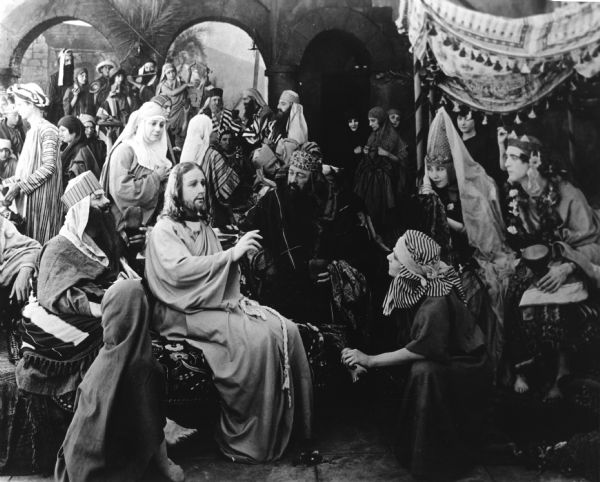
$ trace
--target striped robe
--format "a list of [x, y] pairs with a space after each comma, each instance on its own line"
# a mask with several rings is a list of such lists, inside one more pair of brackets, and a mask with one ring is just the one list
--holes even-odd
[[17, 204], [20, 213], [26, 220], [26, 235], [44, 244], [58, 233], [62, 224], [63, 216], [63, 211], [60, 199], [63, 193], [62, 178], [62, 169], [59, 150], [58, 128], [43, 119], [38, 123], [33, 125], [27, 134], [19, 162], [32, 167], [19, 179], [11, 178], [6, 184], [17, 181], [21, 191]]
[[229, 130], [237, 134], [242, 130], [242, 126], [236, 123], [233, 119], [233, 115], [231, 110], [223, 108], [222, 113], [219, 119], [215, 114], [212, 113], [210, 109], [205, 109], [204, 114], [212, 118], [212, 122], [213, 132], [217, 132], [219, 135], [223, 132]]
[[240, 180], [239, 174], [230, 166], [222, 155], [214, 147], [209, 147], [202, 161], [201, 167], [206, 176], [207, 192], [206, 198], [209, 212], [213, 220], [213, 225], [217, 227], [232, 223], [231, 214], [228, 202], [232, 194], [239, 184]]

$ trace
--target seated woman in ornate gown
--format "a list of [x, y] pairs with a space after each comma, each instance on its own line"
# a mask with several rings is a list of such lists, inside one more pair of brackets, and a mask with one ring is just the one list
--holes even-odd
[[484, 333], [491, 361], [496, 370], [502, 355], [503, 339], [503, 302], [508, 285], [507, 280], [512, 273], [514, 256], [506, 244], [497, 186], [481, 165], [474, 161], [446, 111], [440, 108], [430, 128], [425, 159], [426, 172], [418, 194], [411, 199], [410, 211], [412, 219], [408, 219], [408, 227], [428, 234], [442, 247], [441, 258], [459, 273], [469, 309], [475, 316]]
[[[564, 175], [548, 159], [539, 140], [530, 136], [517, 137], [514, 133], [508, 136], [503, 166], [508, 172], [509, 189], [507, 195], [506, 222], [509, 242], [522, 256], [511, 282], [507, 303], [508, 355], [515, 374], [514, 388], [519, 394], [533, 388], [550, 400], [562, 397], [561, 382], [576, 367], [583, 368], [600, 345], [599, 303], [597, 289], [600, 283], [600, 217], [590, 206], [580, 190], [564, 179]], [[503, 144], [506, 133], [499, 133], [499, 144]]]
[[410, 333], [407, 345], [397, 350], [377, 355], [367, 355], [358, 350], [346, 348], [342, 351], [342, 360], [349, 367], [360, 366], [368, 370], [377, 367], [404, 366], [407, 372], [403, 392], [396, 452], [401, 462], [416, 476], [450, 475], [465, 469], [474, 460], [483, 422], [492, 375], [482, 332], [466, 306], [460, 280], [454, 269], [440, 260], [441, 248], [433, 239], [419, 231], [408, 230], [398, 241], [388, 258], [390, 275], [393, 279], [384, 303], [384, 315], [396, 310], [404, 311], [410, 321]]

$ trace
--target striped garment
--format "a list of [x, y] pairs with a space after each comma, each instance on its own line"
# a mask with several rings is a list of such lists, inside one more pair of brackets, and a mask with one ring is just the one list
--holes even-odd
[[242, 130], [242, 126], [235, 121], [234, 122], [232, 110], [223, 108], [220, 118], [215, 114], [214, 114], [208, 109], [204, 113], [210, 117], [211, 117], [212, 121], [213, 132], [217, 132], [219, 135], [223, 132], [229, 130], [237, 134]]
[[393, 251], [394, 256], [400, 264], [398, 273], [395, 277], [390, 286], [383, 305], [383, 312], [387, 317], [395, 308], [402, 309], [410, 308], [419, 302], [424, 296], [432, 296], [437, 297], [446, 296], [455, 288], [461, 300], [465, 301], [464, 292], [460, 278], [454, 269], [440, 261], [441, 247], [431, 238], [420, 231], [408, 230], [398, 241]]
[[252, 121], [249, 126], [245, 127], [242, 133], [243, 139], [251, 145], [259, 145], [268, 138], [269, 132], [269, 120], [268, 116], [262, 116], [261, 118], [258, 114], [254, 116]]
[[240, 181], [239, 175], [226, 161], [224, 157], [216, 149], [209, 147], [203, 159], [202, 168], [207, 178], [207, 187], [213, 198], [213, 196], [221, 203], [226, 203], [235, 189], [238, 185]]
[[24, 213], [26, 224], [26, 235], [44, 244], [59, 232], [63, 219], [63, 211], [60, 199], [63, 193], [62, 178], [62, 169], [59, 148], [58, 129], [46, 120], [42, 120], [38, 123], [33, 125], [27, 134], [19, 162], [29, 166], [28, 172], [20, 176], [18, 184], [21, 189], [21, 198], [27, 195]]
[[67, 360], [82, 353], [86, 352], [88, 347], [102, 343], [102, 331], [100, 320], [90, 317], [84, 317], [77, 315], [57, 316], [47, 311], [33, 297], [23, 310], [23, 318], [20, 327], [20, 333], [22, 340], [22, 348], [32, 350], [41, 355], [57, 360]]

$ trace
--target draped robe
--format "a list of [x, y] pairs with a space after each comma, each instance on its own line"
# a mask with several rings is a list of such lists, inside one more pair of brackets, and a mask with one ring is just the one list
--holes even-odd
[[161, 335], [171, 339], [187, 340], [190, 344], [202, 350], [214, 374], [214, 381], [222, 401], [222, 411], [217, 433], [217, 443], [224, 454], [234, 461], [252, 463], [272, 461], [282, 456], [290, 438], [295, 412], [300, 418], [304, 435], [310, 438], [312, 402], [312, 382], [309, 366], [297, 326], [287, 319], [283, 319], [287, 331], [289, 359], [289, 393], [283, 389], [285, 377], [284, 350], [284, 339], [281, 320], [271, 312], [259, 306], [243, 309], [244, 303], [240, 294], [240, 274], [238, 266], [233, 260], [233, 248], [223, 252], [215, 233], [201, 221], [196, 232], [186, 225], [163, 216], [157, 223], [150, 235], [146, 254], [146, 277], [150, 288], [157, 300], [153, 317]]

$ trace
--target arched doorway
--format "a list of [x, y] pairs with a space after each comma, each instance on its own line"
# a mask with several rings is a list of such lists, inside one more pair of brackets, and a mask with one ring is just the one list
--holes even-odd
[[224, 90], [223, 100], [226, 108], [240, 110], [243, 90], [252, 87], [256, 88], [266, 100], [267, 96], [267, 78], [265, 74], [265, 64], [263, 57], [254, 40], [245, 30], [227, 22], [207, 20], [197, 23], [181, 32], [170, 45], [167, 55], [167, 61], [174, 63], [181, 76], [186, 80], [187, 76], [187, 66], [195, 63], [198, 68], [197, 73], [193, 73], [192, 82], [195, 80], [194, 76], [204, 76], [208, 70], [209, 83]]
[[27, 47], [23, 49], [22, 55], [13, 64], [19, 74], [19, 82], [34, 82], [38, 84], [47, 92], [49, 76], [58, 69], [58, 54], [64, 48], [69, 48], [73, 50], [75, 66], [88, 68], [90, 82], [98, 75], [95, 70], [95, 66], [102, 60], [108, 59], [113, 60], [118, 66], [119, 60], [113, 48], [106, 38], [91, 25], [80, 20], [68, 19], [51, 26], [35, 37]]
[[346, 129], [348, 129], [346, 117], [350, 111], [356, 111], [365, 122], [370, 99], [370, 79], [371, 59], [369, 53], [361, 41], [350, 33], [340, 30], [330, 30], [319, 33], [308, 45], [303, 55], [299, 73], [300, 93], [309, 129], [309, 136], [319, 144], [328, 162], [343, 165], [343, 160], [339, 158], [340, 146]]

